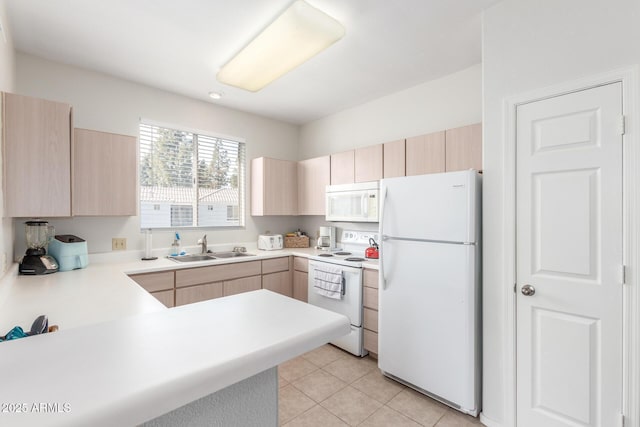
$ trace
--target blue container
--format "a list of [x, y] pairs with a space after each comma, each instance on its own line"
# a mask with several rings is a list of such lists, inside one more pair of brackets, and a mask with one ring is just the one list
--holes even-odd
[[85, 240], [73, 235], [57, 235], [48, 243], [48, 254], [54, 257], [58, 263], [59, 267], [59, 271], [67, 271], [84, 268], [88, 265], [88, 257], [87, 244]]

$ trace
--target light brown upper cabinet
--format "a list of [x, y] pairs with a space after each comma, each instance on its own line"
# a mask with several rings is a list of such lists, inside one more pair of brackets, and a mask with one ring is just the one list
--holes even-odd
[[71, 215], [71, 149], [72, 107], [67, 104], [7, 93], [3, 93], [3, 146], [5, 217], [62, 217]]
[[73, 165], [73, 214], [83, 216], [134, 216], [137, 212], [136, 187], [136, 151], [137, 141], [136, 137], [82, 129], [75, 129]]
[[342, 184], [349, 184], [355, 182], [355, 158], [354, 160], [355, 154], [354, 150], [351, 150], [330, 155], [331, 169], [331, 185]]
[[406, 176], [445, 172], [445, 131], [438, 132], [414, 137], [406, 138]]
[[383, 144], [383, 178], [406, 176], [405, 163], [405, 156], [406, 152], [405, 147], [405, 139], [394, 141]]
[[383, 148], [382, 144], [375, 145], [356, 149], [354, 155], [355, 173], [355, 182], [367, 182], [382, 179], [383, 175]]
[[472, 169], [482, 171], [482, 123], [475, 124], [447, 130], [446, 133], [446, 171], [454, 171]]
[[297, 175], [298, 215], [325, 215], [325, 187], [330, 184], [330, 155], [297, 162]]
[[297, 215], [298, 210], [297, 163], [298, 162], [261, 157], [251, 160], [251, 215], [255, 216], [278, 215]]

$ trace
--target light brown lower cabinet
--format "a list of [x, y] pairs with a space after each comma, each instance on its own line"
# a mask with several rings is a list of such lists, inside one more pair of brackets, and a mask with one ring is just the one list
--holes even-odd
[[287, 256], [288, 257], [283, 257], [265, 260], [262, 261], [262, 288], [276, 292], [289, 297], [293, 297], [292, 278], [290, 267], [291, 261], [291, 257]]
[[224, 281], [223, 286], [223, 296], [227, 296], [261, 289], [262, 285], [262, 280], [261, 276], [253, 276], [232, 280]]
[[308, 302], [308, 259], [303, 257], [294, 257], [293, 286], [293, 298], [304, 302]]
[[168, 307], [175, 307], [174, 294], [174, 271], [166, 271], [164, 272], [159, 272], [142, 274], [130, 275], [129, 277], [150, 293], [153, 296]]
[[364, 269], [363, 274], [363, 294], [364, 316], [363, 322], [364, 336], [364, 348], [376, 357], [378, 353], [378, 271], [371, 269]]
[[172, 289], [170, 290], [154, 292], [149, 293], [153, 296], [168, 308], [174, 307], [174, 290]]
[[177, 306], [218, 298], [223, 296], [223, 282], [214, 282], [216, 283], [211, 283], [186, 287], [177, 288], [175, 294], [175, 302]]

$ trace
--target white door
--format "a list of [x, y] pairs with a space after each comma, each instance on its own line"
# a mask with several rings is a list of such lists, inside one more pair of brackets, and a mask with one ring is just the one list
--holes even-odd
[[517, 427], [597, 426], [606, 427], [619, 425], [622, 408], [622, 283], [623, 242], [622, 135], [620, 123], [622, 115], [622, 83], [613, 83], [607, 85], [526, 104], [517, 107], [517, 412]]

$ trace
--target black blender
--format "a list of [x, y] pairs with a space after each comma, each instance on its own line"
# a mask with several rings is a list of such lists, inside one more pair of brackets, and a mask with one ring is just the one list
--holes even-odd
[[49, 227], [47, 221], [37, 220], [25, 222], [25, 232], [27, 247], [26, 253], [19, 265], [19, 274], [30, 275], [40, 275], [53, 273], [58, 271], [58, 263], [54, 258], [46, 254], [46, 246], [50, 238], [54, 236], [53, 227]]

